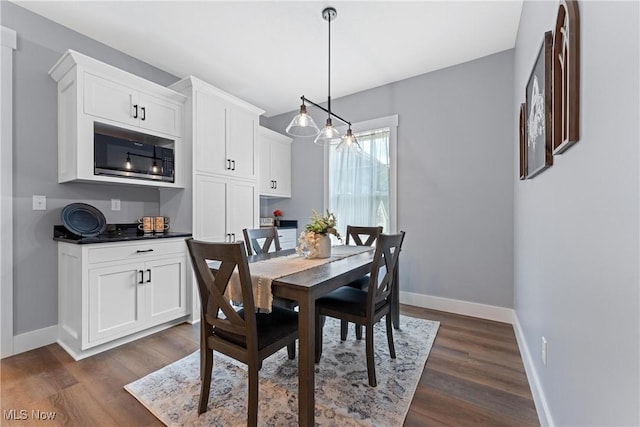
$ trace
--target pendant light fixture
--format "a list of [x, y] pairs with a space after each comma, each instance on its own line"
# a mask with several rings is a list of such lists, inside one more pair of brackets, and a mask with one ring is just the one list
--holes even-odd
[[[315, 103], [304, 96], [301, 97], [302, 103], [299, 114], [294, 117], [286, 129], [287, 133], [294, 136], [307, 137], [316, 136], [314, 143], [321, 145], [330, 145], [339, 144], [337, 149], [348, 148], [354, 148], [358, 151], [362, 150], [351, 130], [351, 123], [337, 115], [331, 111], [331, 76], [331, 21], [337, 17], [337, 12], [335, 8], [331, 7], [327, 7], [322, 12], [322, 18], [328, 22], [328, 90], [327, 109]], [[310, 104], [326, 112], [328, 116], [324, 127], [321, 131], [307, 112], [305, 102]], [[333, 125], [332, 118], [335, 118], [349, 126], [345, 137], [342, 137], [338, 131]]]

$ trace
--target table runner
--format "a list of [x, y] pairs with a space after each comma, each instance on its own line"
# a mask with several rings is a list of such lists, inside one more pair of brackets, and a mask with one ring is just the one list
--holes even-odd
[[[273, 280], [331, 262], [369, 251], [374, 250], [374, 247], [358, 246], [350, 246], [342, 245], [332, 247], [331, 257], [318, 259], [319, 258], [308, 259], [297, 254], [272, 258], [255, 262], [249, 264], [249, 268], [253, 287], [254, 300], [255, 308], [265, 312], [271, 312], [272, 303], [273, 297], [271, 287]], [[232, 275], [225, 294], [233, 303], [242, 303], [242, 294], [240, 284], [239, 276], [236, 269]]]

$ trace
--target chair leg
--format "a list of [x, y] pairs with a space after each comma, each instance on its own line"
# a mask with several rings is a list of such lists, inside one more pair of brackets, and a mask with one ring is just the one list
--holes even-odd
[[315, 326], [315, 363], [319, 363], [321, 358], [322, 352], [322, 344], [323, 338], [322, 336], [325, 317], [319, 315], [316, 309]]
[[257, 426], [258, 404], [258, 368], [255, 366], [249, 366], [248, 373], [248, 411], [247, 426], [253, 427]]
[[348, 322], [344, 320], [341, 320], [340, 335], [341, 341], [345, 341], [347, 337], [348, 331]]
[[356, 324], [355, 325], [355, 331], [357, 341], [362, 339], [362, 325]]
[[296, 351], [296, 345], [295, 341], [293, 342], [287, 346], [288, 359], [291, 360], [295, 359]]
[[199, 403], [198, 412], [199, 415], [207, 411], [210, 389], [212, 372], [213, 362], [213, 350], [208, 348], [203, 351], [202, 350], [200, 355], [204, 357], [204, 361], [201, 361], [201, 367], [202, 371], [200, 399]]
[[390, 355], [392, 359], [395, 359], [396, 357], [394, 342], [393, 337], [392, 316], [391, 312], [386, 315], [386, 323], [387, 337]]
[[374, 357], [374, 347], [373, 328], [373, 324], [371, 323], [366, 325], [366, 349], [367, 367], [369, 383], [370, 387], [376, 387], [377, 385], [375, 370]]

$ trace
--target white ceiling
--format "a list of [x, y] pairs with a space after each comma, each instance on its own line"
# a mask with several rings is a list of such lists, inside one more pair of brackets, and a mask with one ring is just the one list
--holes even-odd
[[327, 100], [328, 23], [322, 19], [321, 12], [327, 6], [336, 7], [338, 16], [331, 24], [331, 96], [335, 98], [471, 60], [514, 47], [523, 0], [503, 1], [335, 1], [18, 1], [14, 3], [179, 77], [194, 75], [265, 110], [267, 116], [297, 109], [302, 94], [319, 103]]

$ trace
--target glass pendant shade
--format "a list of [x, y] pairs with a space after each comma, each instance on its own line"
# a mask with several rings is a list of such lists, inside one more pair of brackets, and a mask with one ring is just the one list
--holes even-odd
[[315, 136], [319, 134], [320, 130], [316, 124], [311, 116], [307, 112], [305, 104], [301, 105], [299, 114], [295, 116], [287, 127], [286, 132], [292, 136], [307, 137]]
[[336, 150], [352, 150], [359, 153], [362, 149], [356, 138], [353, 134], [351, 128], [349, 128], [346, 134], [336, 148]]
[[330, 118], [328, 118], [325, 126], [320, 132], [314, 141], [314, 143], [321, 145], [331, 145], [340, 143], [341, 139], [340, 133], [332, 126], [332, 122]]

